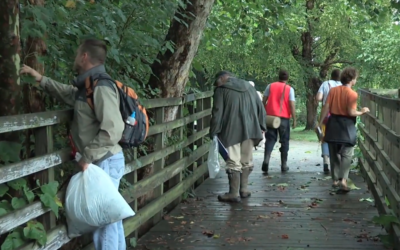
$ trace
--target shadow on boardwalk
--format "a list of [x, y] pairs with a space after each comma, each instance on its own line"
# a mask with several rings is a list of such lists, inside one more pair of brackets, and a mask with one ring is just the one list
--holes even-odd
[[345, 195], [336, 195], [331, 192], [331, 180], [321, 173], [322, 166], [315, 166], [321, 163], [320, 152], [316, 143], [304, 142], [291, 142], [290, 161], [291, 172], [284, 174], [279, 173], [279, 150], [274, 151], [271, 162], [272, 167], [270, 176], [264, 176], [260, 169], [264, 150], [260, 148], [254, 152], [255, 164], [255, 170], [250, 177], [251, 188], [253, 192], [252, 197], [243, 200], [238, 204], [219, 203], [216, 196], [227, 191], [228, 183], [225, 173], [221, 172], [217, 178], [208, 180], [196, 190], [197, 198], [181, 204], [149, 232], [140, 239], [138, 249], [177, 249], [211, 250], [224, 249], [236, 250], [259, 249], [271, 250], [330, 249], [372, 249], [376, 250], [385, 249], [375, 236], [385, 232], [370, 222], [373, 216], [377, 215], [377, 211], [371, 202], [359, 200], [371, 197], [361, 176], [352, 173], [350, 177], [360, 189], [352, 191]]

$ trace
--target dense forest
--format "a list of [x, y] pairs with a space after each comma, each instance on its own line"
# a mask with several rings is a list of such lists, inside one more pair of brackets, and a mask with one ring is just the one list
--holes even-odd
[[[27, 64], [43, 74], [68, 84], [74, 76], [72, 69], [76, 48], [83, 38], [93, 37], [104, 39], [108, 45], [107, 71], [115, 78], [134, 88], [142, 98], [179, 97], [183, 94], [211, 90], [214, 74], [220, 70], [227, 70], [244, 79], [254, 81], [258, 90], [262, 92], [268, 83], [276, 80], [278, 70], [282, 68], [290, 72], [289, 82], [296, 90], [298, 123], [308, 129], [313, 129], [319, 106], [314, 97], [321, 83], [329, 78], [331, 70], [352, 65], [361, 71], [356, 87], [371, 88], [395, 88], [400, 77], [397, 43], [400, 39], [399, 13], [400, 3], [396, 0], [304, 0], [300, 1], [290, 0], [267, 1], [261, 0], [233, 0], [229, 1], [213, 0], [57, 0], [1, 0], [0, 5], [0, 80], [0, 116], [39, 112], [66, 108], [43, 93], [31, 78], [19, 75], [21, 64]], [[46, 153], [46, 149], [34, 146], [34, 142], [44, 131], [39, 129], [18, 133], [0, 134], [0, 164], [7, 164], [16, 162]], [[165, 114], [164, 121], [171, 121], [176, 118], [177, 108], [171, 108]], [[65, 146], [65, 135], [56, 137], [57, 148]], [[0, 198], [8, 191], [3, 184], [0, 188]], [[0, 206], [0, 216], [9, 211], [4, 207]], [[143, 149], [143, 154], [152, 151], [151, 146]], [[8, 236], [2, 235], [1, 241]]]

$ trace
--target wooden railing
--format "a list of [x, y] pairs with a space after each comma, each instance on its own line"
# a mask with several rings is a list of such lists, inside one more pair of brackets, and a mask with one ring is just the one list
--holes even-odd
[[[360, 169], [374, 197], [376, 207], [381, 215], [393, 215], [400, 218], [400, 139], [400, 99], [398, 99], [398, 90], [372, 90], [360, 89], [361, 107], [368, 107], [371, 112], [361, 116], [362, 125], [358, 126], [360, 132], [359, 145], [362, 155], [359, 160]], [[396, 223], [392, 223], [391, 227], [386, 229], [394, 236], [394, 249], [400, 249], [400, 228]]]
[[[125, 236], [137, 237], [137, 229], [142, 225], [150, 222], [154, 224], [162, 219], [164, 208], [173, 206], [179, 203], [183, 194], [195, 185], [199, 185], [208, 175], [206, 160], [209, 144], [204, 142], [209, 132], [209, 123], [211, 112], [211, 103], [212, 92], [190, 94], [180, 98], [141, 100], [152, 118], [152, 125], [149, 130], [149, 135], [147, 140], [151, 140], [152, 151], [137, 158], [137, 149], [132, 150], [133, 154], [132, 161], [126, 163], [124, 179], [130, 184], [120, 192], [136, 212], [135, 216], [124, 220]], [[70, 161], [70, 148], [65, 148], [54, 152], [54, 144], [53, 125], [62, 124], [72, 119], [72, 110], [65, 110], [21, 115], [6, 117], [0, 117], [0, 133], [14, 132], [29, 129], [35, 129], [36, 140], [35, 147], [42, 147], [42, 156], [38, 156], [16, 163], [0, 167], [0, 185], [21, 178], [40, 172], [45, 173], [46, 179], [42, 183], [53, 181], [55, 177], [55, 168]], [[9, 212], [0, 217], [0, 236], [11, 232], [17, 227], [26, 225], [27, 222], [38, 219], [44, 224], [47, 236], [47, 242], [45, 246], [41, 247], [33, 243], [29, 243], [19, 249], [58, 249], [71, 240], [67, 237], [66, 225], [60, 220], [56, 220], [50, 209], [43, 206], [40, 200], [36, 199], [23, 207]], [[165, 109], [178, 108], [176, 120], [164, 123]], [[150, 165], [153, 167], [153, 172], [145, 178], [138, 181], [138, 170]], [[138, 199], [150, 192], [153, 193], [151, 201], [138, 210]], [[63, 201], [65, 187], [57, 191], [57, 196]], [[175, 143], [171, 143], [168, 139], [172, 134], [171, 130], [175, 136]], [[94, 249], [93, 245], [89, 244], [84, 249]]]

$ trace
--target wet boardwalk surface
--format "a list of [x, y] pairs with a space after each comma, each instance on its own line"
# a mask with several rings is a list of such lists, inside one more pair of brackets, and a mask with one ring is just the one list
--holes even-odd
[[[350, 177], [359, 189], [344, 195], [336, 195], [331, 190], [331, 179], [320, 172], [321, 166], [315, 167], [321, 159], [308, 153], [298, 154], [302, 151], [307, 150], [307, 145], [299, 144], [298, 153], [291, 158], [292, 171], [285, 174], [278, 173], [278, 167], [273, 168], [269, 176], [264, 176], [258, 166], [250, 177], [252, 196], [237, 204], [220, 203], [217, 199], [217, 195], [226, 192], [228, 187], [228, 180], [222, 170], [217, 178], [208, 180], [196, 190], [197, 198], [181, 204], [169, 214], [158, 224], [139, 240], [137, 249], [182, 249], [207, 250], [228, 249], [232, 250], [263, 249], [279, 250], [322, 249], [372, 249], [376, 250], [385, 249], [381, 242], [377, 241], [376, 235], [386, 233], [380, 227], [372, 224], [371, 219], [378, 214], [373, 203], [366, 199], [373, 197], [368, 192], [362, 177], [353, 173]], [[262, 150], [255, 151], [256, 164], [262, 157]], [[278, 157], [273, 157], [271, 164], [277, 164]]]

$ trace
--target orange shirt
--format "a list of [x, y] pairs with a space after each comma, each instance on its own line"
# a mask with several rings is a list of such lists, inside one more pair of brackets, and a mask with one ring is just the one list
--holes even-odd
[[329, 104], [329, 110], [331, 114], [347, 116], [349, 115], [348, 110], [348, 108], [355, 109], [357, 109], [357, 100], [358, 96], [357, 92], [353, 90], [349, 87], [343, 86], [338, 86], [336, 87], [331, 89], [327, 97], [326, 103]]

